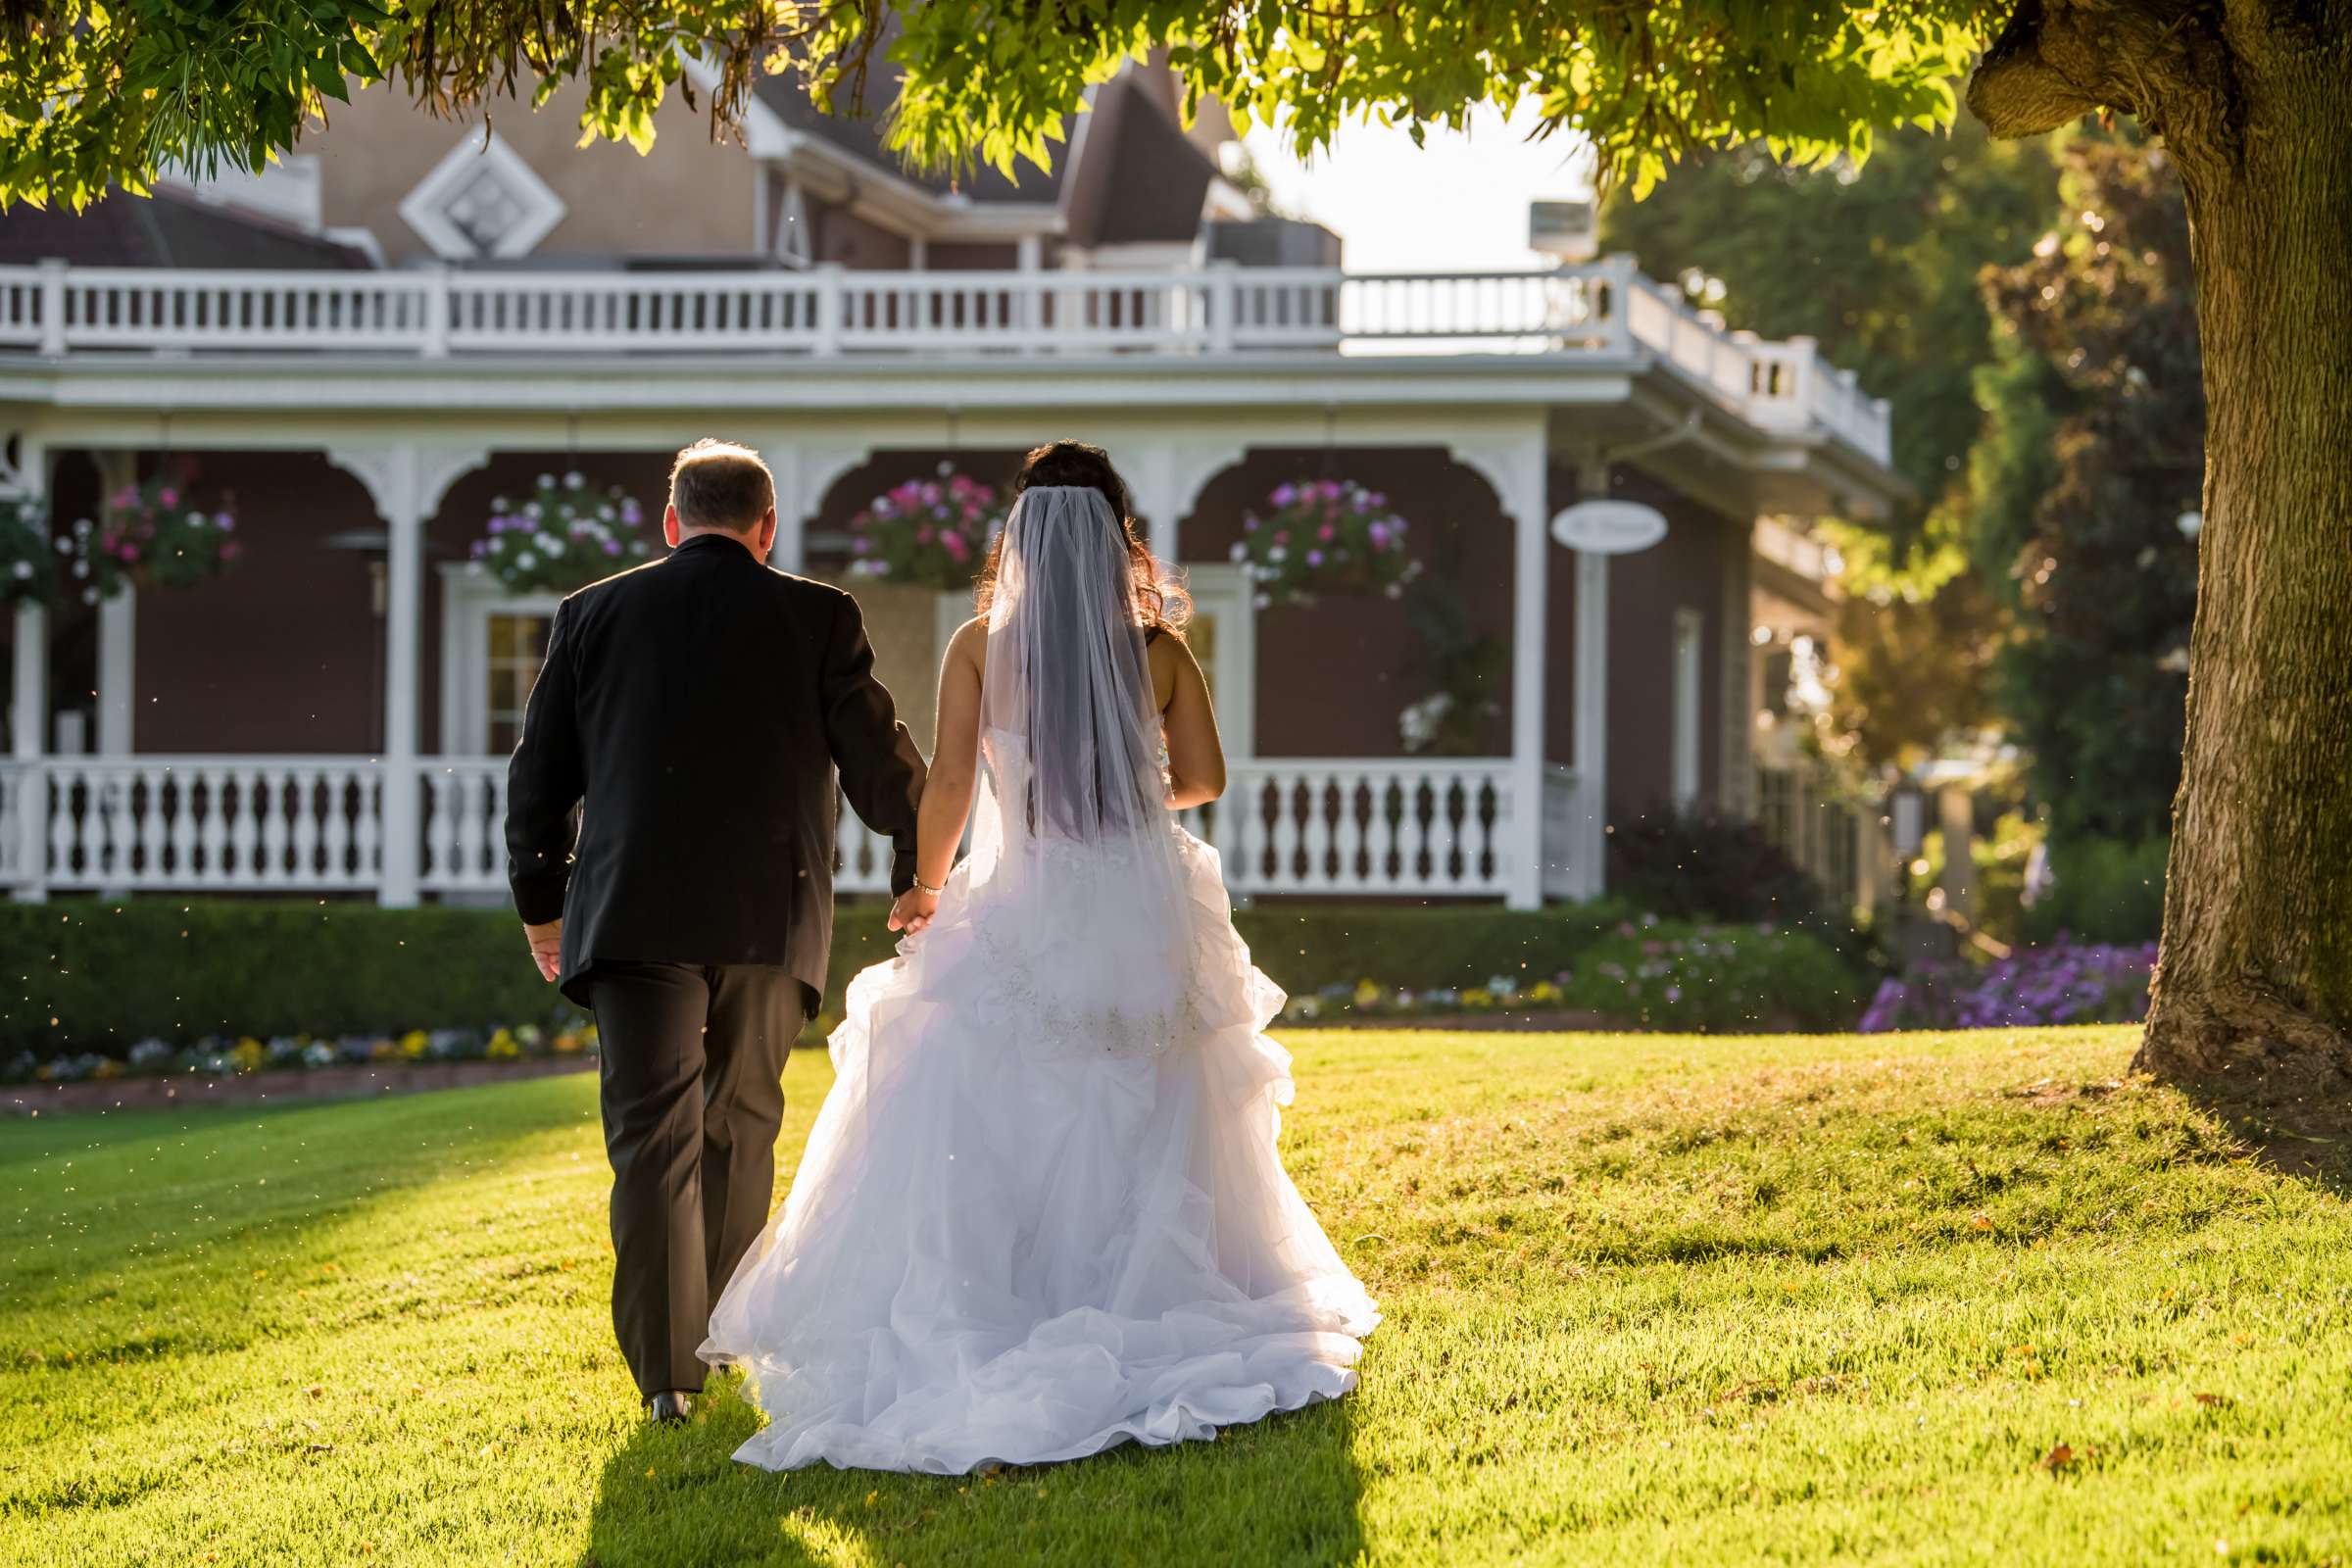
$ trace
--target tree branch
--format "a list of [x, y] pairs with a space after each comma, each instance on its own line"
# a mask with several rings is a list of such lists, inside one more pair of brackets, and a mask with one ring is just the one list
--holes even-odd
[[1980, 62], [1967, 88], [1967, 105], [1997, 138], [2035, 135], [2065, 125], [2105, 105], [2098, 74], [2082, 73], [2077, 47], [2080, 23], [2062, 9], [2054, 16], [2042, 0], [2022, 0]]

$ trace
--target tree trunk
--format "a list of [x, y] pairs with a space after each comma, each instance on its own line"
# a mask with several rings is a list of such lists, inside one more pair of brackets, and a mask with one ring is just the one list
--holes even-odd
[[2208, 425], [2198, 600], [2192, 639], [2183, 778], [2176, 801], [2161, 955], [2151, 1014], [2134, 1066], [2277, 1105], [2288, 1120], [2344, 1110], [2352, 1100], [2352, 4], [2260, 6], [2231, 0], [2217, 26], [2229, 69], [2217, 84], [2209, 53], [2195, 93], [2142, 107], [2180, 165], [2191, 220]]

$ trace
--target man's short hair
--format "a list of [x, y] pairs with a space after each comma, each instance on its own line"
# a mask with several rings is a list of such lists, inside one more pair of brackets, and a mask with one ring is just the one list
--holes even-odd
[[670, 500], [684, 528], [716, 528], [739, 534], [753, 531], [775, 502], [771, 472], [756, 451], [740, 444], [706, 437], [679, 451], [670, 477]]

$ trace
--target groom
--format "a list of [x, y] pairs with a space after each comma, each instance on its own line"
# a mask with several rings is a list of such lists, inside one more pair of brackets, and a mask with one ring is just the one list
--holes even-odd
[[668, 558], [579, 590], [560, 606], [511, 767], [506, 827], [513, 893], [540, 972], [595, 1014], [601, 1042], [603, 1126], [614, 1179], [610, 1215], [617, 1259], [612, 1310], [622, 1352], [655, 1419], [682, 1420], [705, 1376], [698, 1354], [713, 1300], [765, 1224], [771, 1203], [785, 1054], [823, 994], [830, 941], [837, 785], [866, 824], [894, 839], [892, 929], [921, 926], [937, 901], [913, 888], [916, 813], [926, 766], [878, 681], [857, 603], [842, 591], [766, 566], [777, 524], [772, 477], [756, 452], [706, 439], [677, 455], [663, 526]]

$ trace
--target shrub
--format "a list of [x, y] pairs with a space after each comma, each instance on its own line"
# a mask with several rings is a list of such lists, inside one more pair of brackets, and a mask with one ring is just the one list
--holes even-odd
[[1557, 981], [1565, 1008], [1597, 1013], [1624, 1026], [1672, 1031], [1724, 1032], [1842, 1029], [1849, 1026], [1861, 1000], [1858, 980], [1830, 945], [1807, 933], [1776, 925], [1626, 925], [1584, 954]]
[[1866, 962], [1862, 943], [1844, 913], [1829, 908], [1816, 883], [1752, 821], [1704, 811], [1645, 813], [1614, 825], [1608, 837], [1607, 882], [1614, 898], [1670, 919], [1734, 924], [1769, 923], [1802, 928], [1849, 956], [1849, 961]]
[[188, 1042], [206, 1037], [332, 1037], [551, 1021], [566, 1004], [531, 968], [514, 913], [502, 908], [443, 907], [391, 910], [354, 902], [145, 899], [111, 902], [84, 900], [0, 906], [0, 1054], [30, 1051], [45, 1058], [70, 1049], [124, 1057], [141, 1039]]
[[2169, 840], [2157, 839], [2135, 844], [2112, 840], [2079, 839], [2050, 845], [2049, 861], [2053, 882], [2039, 891], [2023, 917], [2027, 939], [2040, 945], [2066, 935], [2092, 943], [2131, 944], [2156, 941], [2161, 931]]
[[2061, 943], [2022, 952], [1979, 969], [1960, 962], [1924, 963], [1883, 982], [1858, 1027], [1864, 1032], [1943, 1027], [1974, 1028], [2131, 1022], [2145, 1019], [2156, 945], [2125, 946]]

